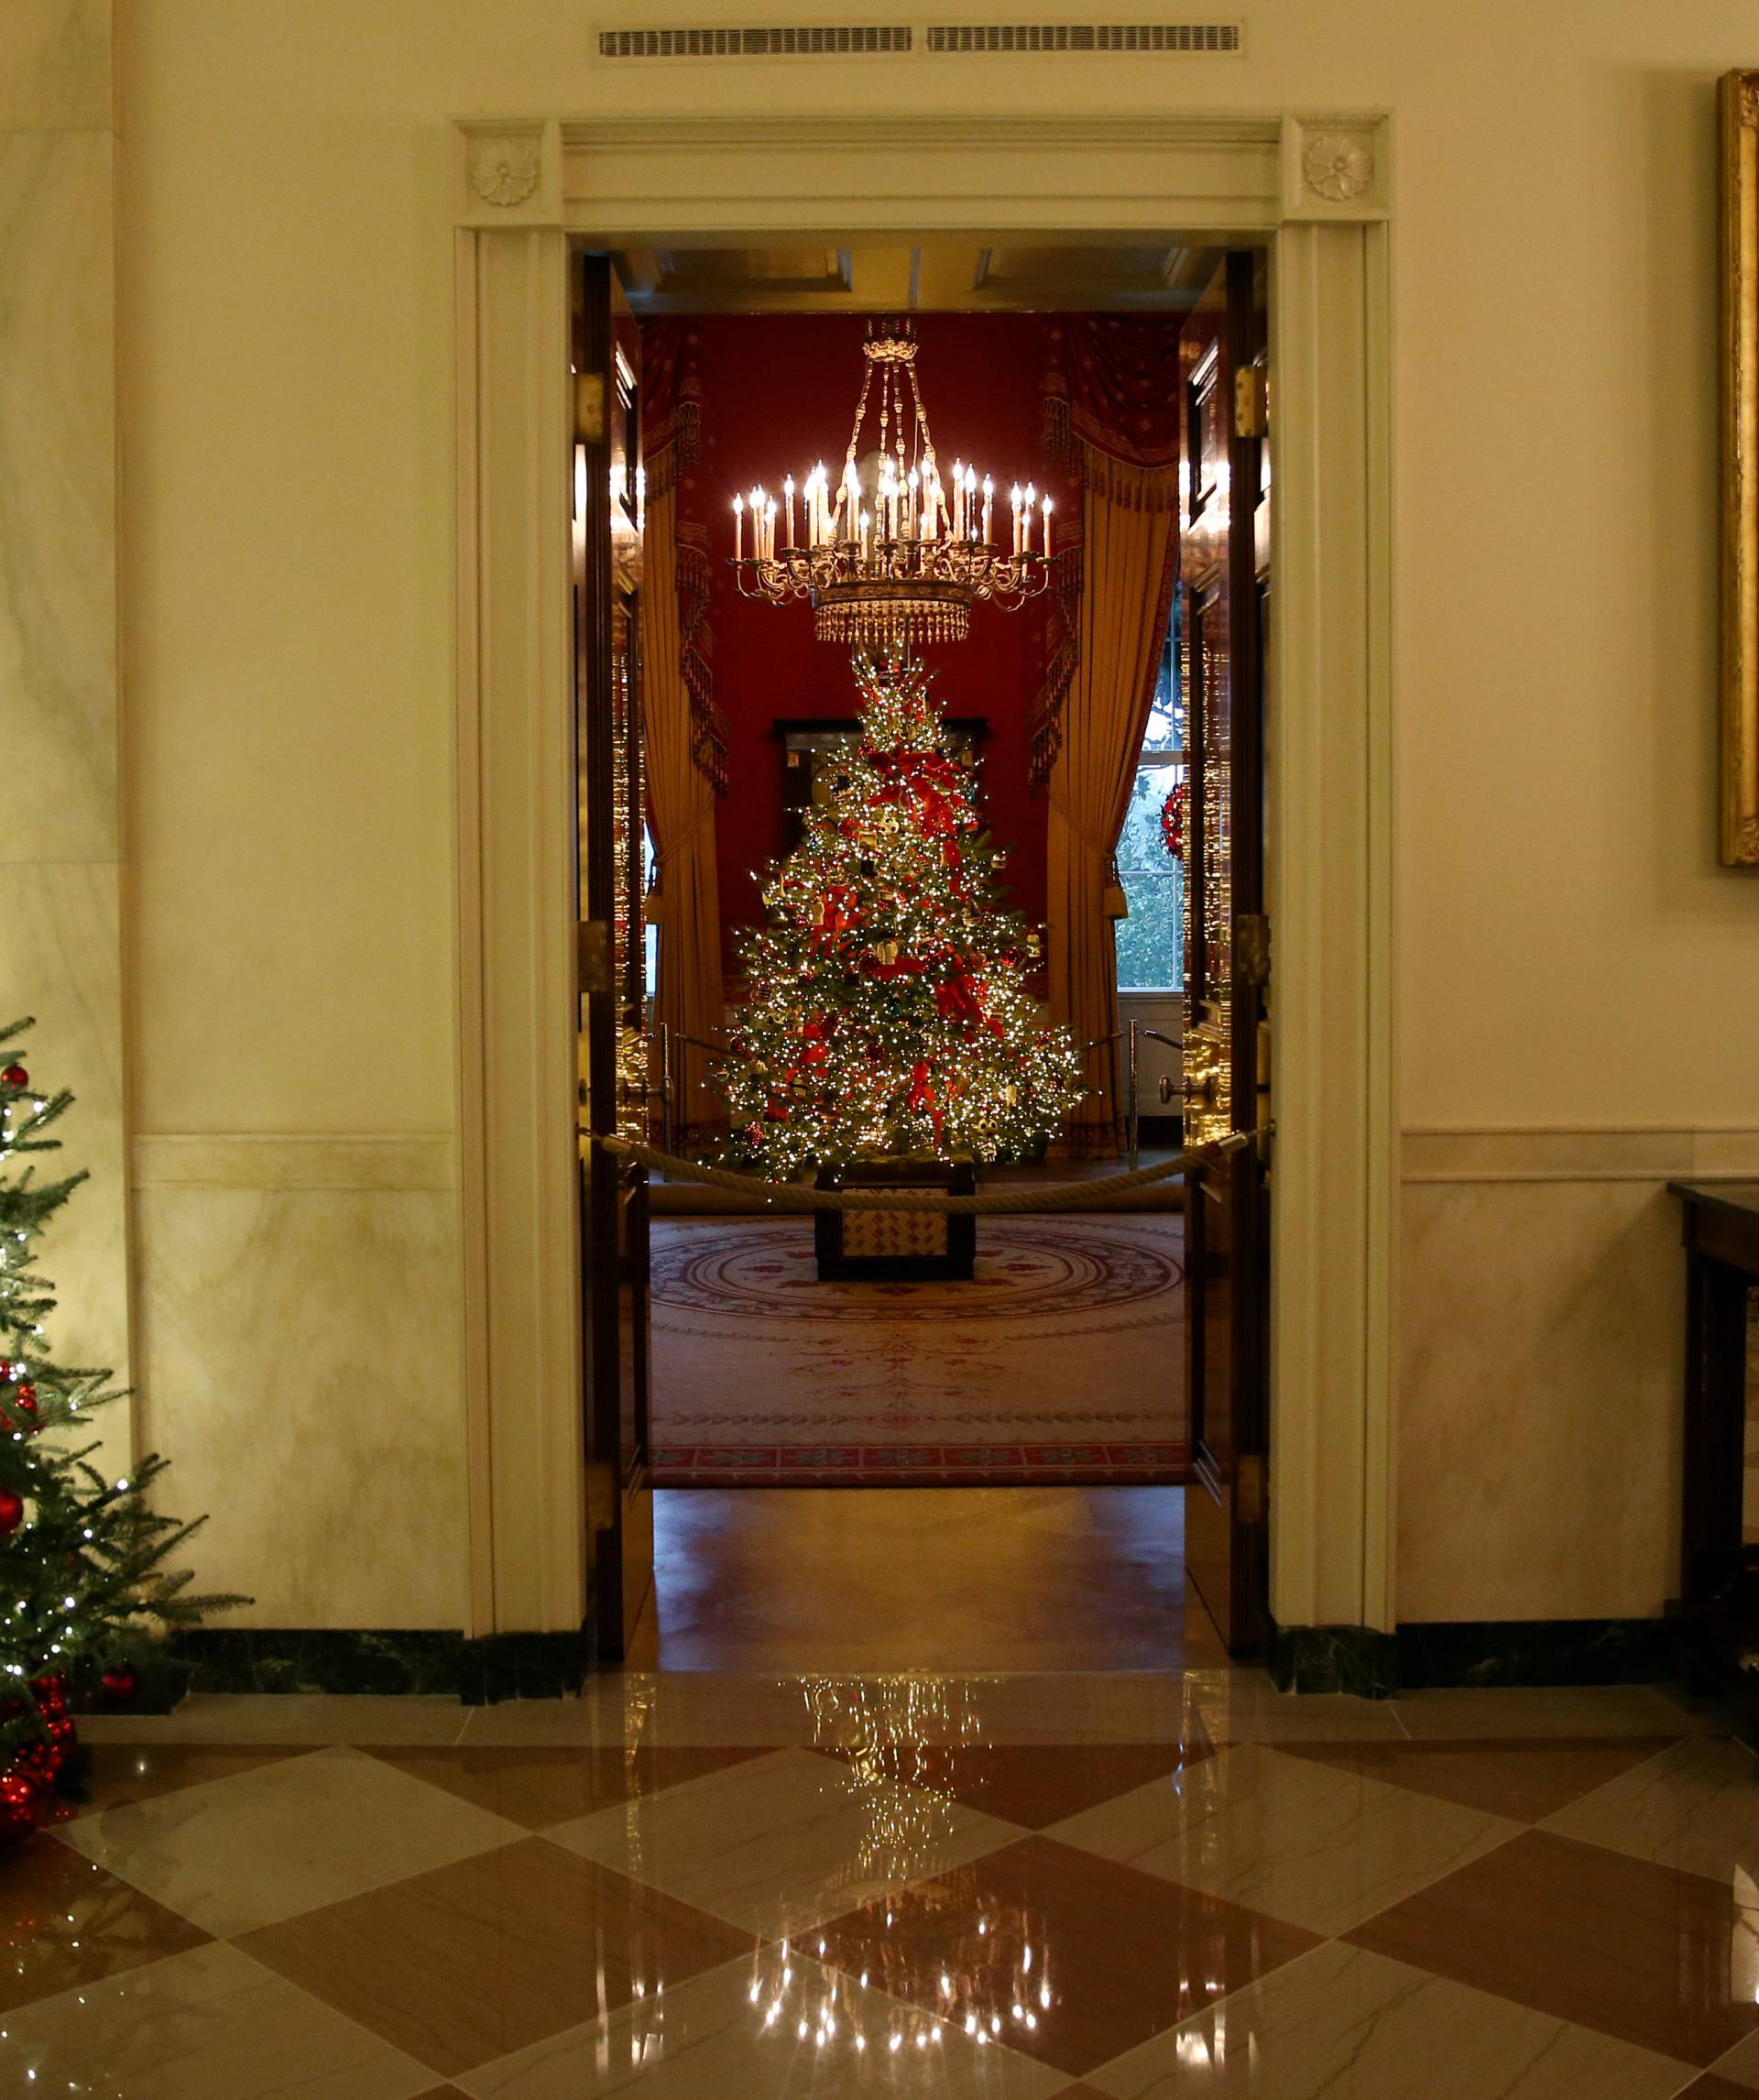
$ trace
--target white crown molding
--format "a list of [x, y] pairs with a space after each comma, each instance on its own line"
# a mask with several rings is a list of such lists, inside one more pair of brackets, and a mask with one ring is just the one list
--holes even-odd
[[[562, 115], [470, 115], [452, 121], [455, 223], [475, 227], [556, 225], [614, 238], [639, 229], [657, 205], [675, 225], [682, 213], [702, 235], [803, 227], [803, 200], [841, 232], [908, 224], [936, 232], [981, 203], [983, 223], [1000, 230], [1053, 224], [1070, 190], [1122, 228], [1153, 225], [1194, 234], [1228, 233], [1313, 220], [1366, 223], [1387, 217], [1391, 202], [1390, 121], [1385, 113], [1270, 114], [1170, 112], [1160, 116], [1070, 117], [1034, 112], [959, 119], [905, 110], [840, 116], [751, 112], [693, 116], [671, 111]], [[729, 156], [748, 161], [737, 201], [718, 178]], [[949, 219], [938, 209], [950, 194], [971, 201]], [[1054, 137], [1059, 174], [1053, 176], [1046, 146]]]

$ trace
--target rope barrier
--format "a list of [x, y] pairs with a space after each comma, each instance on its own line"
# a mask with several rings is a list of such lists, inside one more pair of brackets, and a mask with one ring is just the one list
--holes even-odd
[[1020, 1214], [1097, 1207], [1125, 1192], [1178, 1176], [1207, 1161], [1213, 1162], [1254, 1143], [1256, 1132], [1240, 1132], [1208, 1145], [1187, 1148], [1168, 1161], [1124, 1174], [1099, 1176], [1085, 1181], [956, 1195], [927, 1189], [821, 1189], [792, 1183], [780, 1184], [692, 1161], [635, 1141], [606, 1135], [595, 1136], [595, 1144], [616, 1158], [632, 1161], [678, 1177], [757, 1198], [777, 1211], [861, 1210], [944, 1213], [949, 1215]]

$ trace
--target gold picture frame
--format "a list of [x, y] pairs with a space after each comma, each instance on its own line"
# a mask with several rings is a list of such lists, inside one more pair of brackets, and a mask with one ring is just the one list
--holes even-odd
[[1721, 82], [1723, 384], [1723, 552], [1721, 602], [1721, 857], [1730, 866], [1759, 865], [1759, 70], [1726, 73]]

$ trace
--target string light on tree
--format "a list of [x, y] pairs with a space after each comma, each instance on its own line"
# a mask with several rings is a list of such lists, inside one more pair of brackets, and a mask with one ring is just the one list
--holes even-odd
[[977, 812], [972, 777], [941, 727], [924, 667], [911, 658], [879, 661], [858, 652], [854, 664], [864, 704], [859, 746], [831, 767], [826, 799], [810, 808], [801, 846], [771, 870], [762, 894], [769, 924], [747, 936], [744, 957], [750, 988], [724, 1077], [737, 1159], [781, 1181], [811, 1167], [878, 1155], [1013, 1159], [1040, 1151], [1082, 1091], [1079, 1059], [1065, 1029], [1044, 1026], [1027, 982], [1041, 952], [1038, 934], [1000, 902], [994, 873], [1001, 861]]

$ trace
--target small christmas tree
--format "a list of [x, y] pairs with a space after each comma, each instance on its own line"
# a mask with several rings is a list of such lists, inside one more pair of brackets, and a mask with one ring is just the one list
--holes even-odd
[[0, 1842], [34, 1828], [76, 1745], [70, 1708], [83, 1699], [126, 1705], [156, 1671], [158, 1634], [198, 1623], [206, 1611], [246, 1600], [188, 1594], [189, 1573], [167, 1571], [166, 1562], [197, 1527], [154, 1514], [146, 1499], [166, 1462], [148, 1454], [124, 1477], [110, 1478], [91, 1461], [99, 1446], [90, 1433], [93, 1414], [123, 1395], [108, 1387], [108, 1371], [72, 1369], [51, 1361], [45, 1326], [54, 1306], [51, 1283], [34, 1269], [35, 1241], [85, 1175], [38, 1183], [32, 1166], [13, 1167], [16, 1156], [60, 1148], [60, 1140], [45, 1134], [70, 1107], [72, 1096], [36, 1089], [17, 1055], [17, 1040], [32, 1023], [25, 1020], [0, 1030]]
[[854, 662], [864, 702], [859, 747], [829, 768], [827, 799], [810, 807], [802, 844], [771, 870], [763, 895], [770, 924], [745, 938], [748, 1001], [729, 1040], [733, 1054], [724, 1077], [737, 1158], [781, 1181], [807, 1167], [875, 1157], [1010, 1159], [1042, 1150], [1081, 1090], [1079, 1060], [1065, 1029], [1045, 1026], [1025, 983], [1040, 944], [1020, 915], [1002, 907], [994, 876], [1002, 864], [977, 815], [972, 778], [940, 725], [923, 665], [906, 658], [880, 663], [858, 652]]

